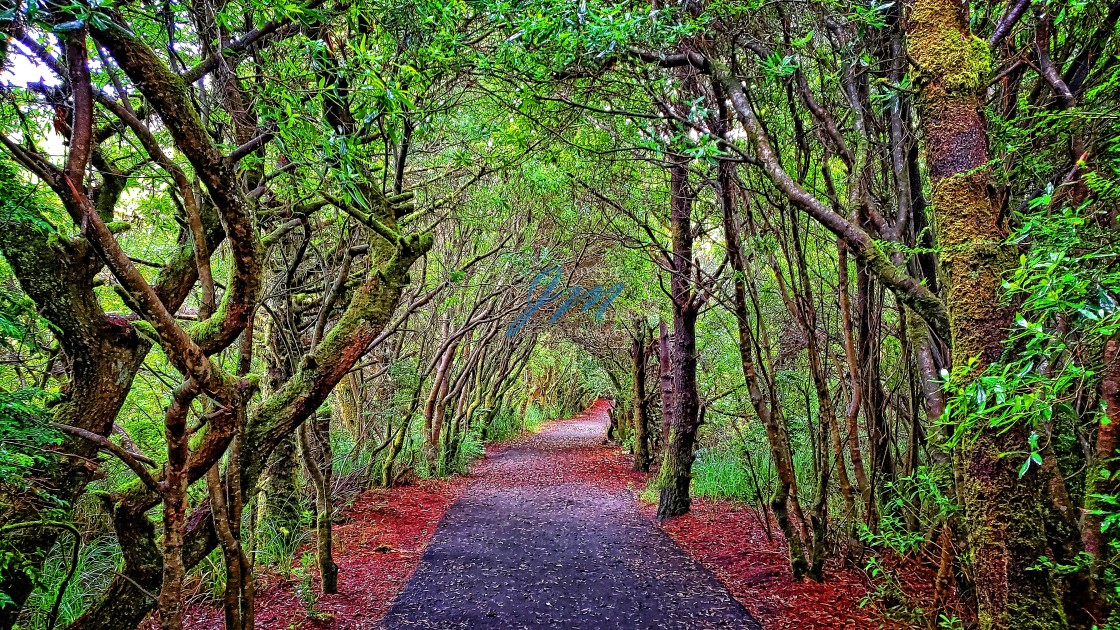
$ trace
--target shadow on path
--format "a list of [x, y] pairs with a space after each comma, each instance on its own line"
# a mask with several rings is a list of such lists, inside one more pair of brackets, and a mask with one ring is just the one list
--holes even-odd
[[587, 475], [588, 454], [599, 452], [608, 421], [606, 404], [602, 400], [582, 415], [557, 423], [499, 453], [484, 464], [479, 478], [446, 513], [412, 578], [383, 621], [384, 628], [761, 628], [710, 572], [695, 562], [638, 510], [629, 491], [610, 487]]

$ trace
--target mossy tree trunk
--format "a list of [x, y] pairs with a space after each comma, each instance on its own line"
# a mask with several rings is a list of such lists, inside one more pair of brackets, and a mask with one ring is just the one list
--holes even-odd
[[[104, 312], [94, 288], [95, 277], [105, 268], [85, 239], [61, 239], [51, 230], [43, 229], [37, 199], [14, 169], [0, 164], [0, 196], [22, 200], [19, 214], [0, 214], [0, 249], [23, 290], [36, 304], [40, 314], [51, 323], [66, 361], [68, 388], [52, 411], [52, 422], [107, 437], [153, 341], [124, 319]], [[38, 484], [51, 489], [57, 505], [73, 505], [97, 471], [89, 464], [98, 447], [89, 440], [67, 433], [58, 451], [67, 455], [54, 457], [41, 468]], [[197, 279], [193, 247], [185, 246], [174, 252], [154, 284], [154, 291], [169, 310], [176, 310], [184, 302]], [[31, 566], [40, 566], [59, 535], [55, 528], [37, 527], [11, 530], [0, 537], [0, 545], [18, 549]], [[0, 590], [15, 602], [0, 608], [0, 628], [15, 624], [24, 601], [36, 587], [31, 574], [23, 571], [5, 571], [0, 577]], [[0, 493], [0, 526], [40, 519], [42, 505], [7, 495], [18, 488], [4, 488]], [[161, 562], [138, 551], [133, 563], [127, 556], [124, 572], [135, 576], [137, 583], [149, 583], [154, 567], [157, 589]], [[112, 208], [124, 187], [125, 179], [107, 171], [94, 199], [98, 208]], [[216, 213], [209, 211], [203, 217], [208, 247], [217, 247], [223, 236]], [[114, 593], [117, 602], [146, 597], [135, 585], [126, 582]]]
[[[234, 377], [223, 370], [224, 361], [210, 360], [242, 335], [260, 301], [264, 242], [282, 238], [283, 229], [261, 239], [254, 210], [262, 159], [255, 166], [238, 162], [271, 141], [273, 133], [261, 133], [236, 91], [239, 74], [223, 65], [216, 77], [202, 81], [216, 66], [204, 61], [193, 79], [184, 79], [180, 68], [163, 61], [119, 12], [106, 12], [102, 20], [86, 21], [63, 37], [65, 62], [60, 70], [71, 106], [65, 170], [38, 156], [33, 146], [4, 145], [26, 171], [52, 189], [74, 224], [58, 230], [20, 230], [4, 216], [0, 246], [26, 292], [53, 326], [69, 366], [68, 396], [59, 405], [54, 418], [80, 439], [63, 443], [64, 453], [38, 481], [65, 490], [62, 503], [72, 505], [96, 470], [96, 444], [103, 445], [149, 347], [158, 342], [170, 364], [184, 377], [165, 424], [176, 445], [165, 470], [150, 472], [127, 455], [120, 456], [141, 478], [105, 496], [113, 514], [133, 514], [132, 527], [118, 526], [121, 543], [159, 554], [155, 528], [141, 519], [150, 510], [165, 503], [163, 566], [147, 557], [127, 558], [136, 549], [124, 549], [125, 567], [80, 622], [79, 627], [136, 627], [152, 606], [151, 593], [160, 593], [163, 626], [180, 625], [182, 577], [218, 544], [210, 501], [199, 502], [189, 514], [186, 489], [217, 467], [234, 438], [243, 439], [243, 459], [224, 489], [235, 511], [256, 490], [268, 456], [313, 413], [383, 331], [408, 281], [408, 268], [433, 245], [430, 234], [401, 234], [396, 219], [411, 208], [402, 200], [391, 201], [372, 185], [364, 191], [366, 212], [342, 207], [371, 232], [369, 251], [375, 261], [328, 332], [324, 323], [333, 316], [330, 300], [322, 300], [322, 343], [305, 352], [295, 350], [285, 379], [257, 404], [250, 405], [257, 379]], [[116, 202], [133, 172], [120, 173], [100, 151], [93, 124], [104, 122], [107, 113], [118, 118], [107, 127], [115, 134], [128, 127], [147, 153], [129, 164], [152, 162], [172, 176], [190, 229], [181, 233], [182, 248], [170, 255], [154, 282], [139, 272], [107, 225], [113, 222]], [[98, 102], [95, 117], [88, 37], [98, 41], [97, 55], [108, 55], [133, 89], [120, 95], [123, 106], [112, 99]], [[92, 285], [107, 265], [128, 308], [137, 313], [138, 320], [105, 313]], [[0, 610], [0, 625], [9, 625], [33, 586], [30, 574], [19, 572], [3, 578], [0, 589], [17, 603]], [[208, 257], [225, 240], [230, 264], [221, 304], [216, 311]], [[176, 146], [176, 161], [168, 159], [158, 141], [127, 104], [143, 97], [146, 116], [153, 113]], [[229, 138], [208, 124], [210, 106], [227, 104], [239, 148], [227, 154], [223, 145]], [[173, 316], [201, 278], [202, 320], [188, 327]], [[18, 543], [33, 565], [39, 565], [54, 536], [28, 531]], [[186, 429], [185, 410], [203, 394], [218, 404], [216, 414], [204, 416], [204, 428]], [[218, 87], [222, 97], [201, 110], [190, 86], [195, 81]], [[292, 213], [303, 217], [329, 204], [315, 199]], [[68, 18], [69, 8], [47, 7], [45, 20]], [[219, 39], [207, 21], [198, 38], [208, 43]], [[185, 178], [179, 156], [189, 162], [195, 182]], [[25, 179], [3, 172], [0, 184]], [[194, 197], [200, 185], [207, 195], [204, 204]], [[26, 236], [43, 237], [42, 242], [20, 241]], [[81, 238], [62, 236], [80, 228]]]
[[325, 414], [309, 420], [300, 427], [299, 440], [303, 462], [315, 492], [316, 520], [316, 556], [320, 574], [320, 584], [323, 594], [332, 594], [337, 592], [338, 565], [333, 561], [333, 453], [330, 443], [330, 424], [332, 414]]
[[[286, 549], [300, 534], [301, 501], [298, 452], [295, 434], [290, 434], [279, 440], [267, 459], [259, 488], [258, 499], [254, 529], [258, 531], [258, 549], [261, 543], [268, 544], [270, 539], [278, 539]], [[291, 370], [286, 364], [291, 359], [278, 349], [283, 347], [279, 337], [285, 333], [274, 324], [269, 326], [270, 346], [271, 352], [265, 354], [268, 367], [268, 393], [272, 392], [281, 387], [284, 381], [290, 378]], [[260, 532], [266, 532], [262, 540]]]
[[1106, 411], [1099, 422], [1093, 455], [1086, 475], [1085, 508], [1081, 515], [1080, 530], [1083, 547], [1092, 559], [1089, 575], [1092, 580], [1097, 583], [1103, 578], [1108, 559], [1112, 553], [1108, 545], [1115, 540], [1115, 531], [1102, 531], [1103, 515], [1098, 511], [1107, 509], [1106, 505], [1097, 497], [1117, 494], [1120, 475], [1120, 460], [1117, 456], [1117, 451], [1120, 447], [1120, 339], [1113, 338], [1107, 341], [1104, 350], [1104, 368], [1100, 388]]
[[130, 504], [108, 505], [122, 554], [124, 567], [119, 573], [128, 577], [114, 581], [99, 600], [100, 605], [88, 608], [70, 627], [86, 630], [119, 630], [136, 626], [121, 621], [130, 619], [136, 609], [146, 609], [153, 604], [149, 594], [159, 589], [163, 570], [163, 554], [156, 543], [158, 535], [154, 524], [139, 506]]
[[[940, 261], [948, 281], [947, 309], [951, 328], [953, 365], [964, 366], [974, 357], [980, 362], [972, 374], [1000, 357], [1012, 314], [1000, 295], [1001, 278], [1015, 263], [1013, 252], [1005, 245], [1006, 229], [1000, 208], [989, 189], [992, 182], [986, 127], [980, 113], [980, 95], [990, 68], [988, 44], [970, 34], [967, 6], [951, 0], [915, 0], [910, 3], [905, 26], [910, 56], [919, 73], [921, 126], [931, 183], [933, 215], [941, 251]], [[1060, 630], [1068, 625], [1053, 574], [1038, 566], [1040, 558], [1048, 555], [1044, 515], [1045, 485], [1038, 467], [1031, 467], [1021, 479], [1018, 470], [1022, 459], [1007, 454], [1028, 451], [1029, 427], [1021, 424], [1006, 428], [992, 428], [981, 422], [963, 450], [965, 512], [981, 629]]]
[[413, 418], [416, 413], [410, 412], [406, 417], [402, 419], [402, 424], [393, 437], [383, 461], [380, 473], [380, 485], [386, 488], [390, 487], [394, 481], [394, 466], [396, 459], [403, 449], [407, 439], [407, 435]]
[[[251, 410], [241, 449], [243, 460], [239, 469], [242, 500], [258, 491], [266, 463], [278, 445], [289, 439], [302, 423], [316, 411], [337, 384], [366, 352], [370, 344], [384, 329], [395, 309], [406, 281], [407, 271], [414, 261], [431, 247], [432, 238], [428, 235], [402, 237], [396, 252], [381, 253], [385, 262], [371, 270], [338, 321], [315, 349], [304, 356], [292, 376]], [[72, 626], [75, 630], [96, 627], [110, 610], [119, 628], [138, 626], [153, 605], [149, 598], [137, 596], [125, 606], [107, 597], [99, 598], [88, 610], [83, 623]], [[185, 567], [189, 569], [203, 560], [218, 544], [207, 504], [202, 504], [188, 517], [183, 556]], [[122, 495], [120, 499], [146, 509], [155, 505], [158, 500], [141, 486]], [[107, 590], [111, 593], [122, 590], [131, 577], [118, 575]]]
[[356, 373], [351, 373], [336, 387], [332, 402], [332, 409], [337, 410], [338, 418], [338, 425], [344, 428], [359, 444], [363, 444], [368, 436], [362, 417], [360, 389], [361, 385], [359, 384], [360, 374]]
[[259, 488], [257, 519], [256, 528], [271, 533], [266, 535], [280, 538], [285, 546], [299, 535], [301, 505], [296, 440], [294, 435], [289, 435], [280, 440], [269, 456]]

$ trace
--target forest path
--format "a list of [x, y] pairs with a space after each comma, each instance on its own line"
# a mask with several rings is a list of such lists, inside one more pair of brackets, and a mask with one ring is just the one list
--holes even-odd
[[383, 620], [384, 628], [750, 628], [761, 628], [708, 570], [696, 563], [638, 509], [630, 491], [616, 479], [605, 478], [603, 460], [617, 454], [602, 443], [608, 421], [609, 404], [601, 400], [581, 415], [557, 423], [502, 450], [477, 469], [479, 478], [446, 513], [414, 574]]

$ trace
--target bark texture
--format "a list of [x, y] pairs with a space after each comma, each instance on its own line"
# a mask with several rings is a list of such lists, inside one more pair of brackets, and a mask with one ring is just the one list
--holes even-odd
[[699, 425], [695, 326], [698, 311], [692, 285], [692, 250], [693, 242], [691, 217], [693, 193], [688, 182], [688, 172], [685, 165], [678, 163], [670, 168], [672, 253], [671, 287], [673, 316], [673, 333], [669, 345], [672, 385], [671, 422], [661, 470], [661, 488], [657, 516], [663, 519], [688, 513], [691, 504], [690, 493], [691, 474], [697, 430]]
[[[1011, 315], [1000, 296], [1001, 276], [1014, 265], [1013, 255], [1004, 244], [1006, 231], [1000, 209], [990, 191], [991, 176], [986, 128], [980, 114], [980, 91], [991, 68], [988, 44], [970, 33], [966, 6], [950, 0], [915, 0], [910, 4], [905, 26], [910, 56], [920, 75], [921, 129], [926, 148], [934, 220], [941, 249], [940, 261], [948, 281], [947, 310], [951, 329], [953, 365], [966, 365], [970, 358], [979, 358], [979, 368], [999, 359]], [[1036, 466], [1019, 479], [1017, 461], [1007, 453], [1026, 451], [1029, 427], [1018, 425], [1004, 431], [979, 422], [974, 437], [963, 450], [965, 510], [979, 610], [979, 624], [982, 629], [1059, 630], [1068, 624], [1050, 571], [1036, 568], [1039, 558], [1047, 555], [1042, 494], [1046, 487]]]
[[633, 425], [634, 453], [633, 462], [634, 470], [646, 472], [649, 468], [651, 459], [650, 454], [648, 430], [648, 419], [646, 393], [647, 343], [649, 336], [645, 323], [639, 319], [635, 319], [636, 331], [633, 341], [632, 353], [633, 369]]

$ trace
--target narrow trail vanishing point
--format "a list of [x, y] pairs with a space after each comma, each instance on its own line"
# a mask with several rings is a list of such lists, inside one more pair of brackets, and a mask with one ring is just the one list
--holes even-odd
[[480, 467], [479, 478], [446, 513], [416, 571], [384, 619], [383, 628], [743, 628], [752, 630], [761, 628], [710, 572], [693, 560], [638, 509], [627, 487], [605, 482], [592, 471], [609, 419], [609, 403], [601, 400], [581, 415], [556, 423], [498, 453]]

